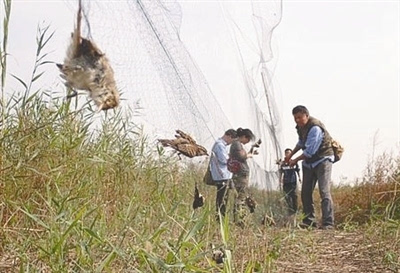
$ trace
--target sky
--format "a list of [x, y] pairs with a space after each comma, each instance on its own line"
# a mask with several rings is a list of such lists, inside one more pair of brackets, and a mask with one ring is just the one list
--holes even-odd
[[[321, 120], [326, 126], [333, 137], [343, 144], [345, 151], [344, 158], [333, 166], [333, 177], [335, 182], [347, 182], [360, 176], [372, 157], [387, 151], [399, 155], [400, 145], [400, 1], [283, 1], [282, 20], [273, 33], [272, 44], [274, 57], [272, 69], [273, 81], [282, 120], [283, 146], [293, 148], [297, 140], [291, 109], [298, 104], [306, 105], [311, 115]], [[183, 20], [181, 31], [182, 40], [204, 74], [211, 88], [223, 104], [227, 97], [235, 91], [239, 92], [244, 88], [238, 64], [237, 52], [231, 48], [226, 52], [221, 52], [221, 45], [233, 44], [230, 35], [214, 35], [224, 29], [226, 21], [220, 16], [221, 2], [213, 1], [181, 1]], [[9, 43], [9, 71], [28, 79], [33, 62], [35, 48], [35, 36], [38, 23], [44, 20], [56, 31], [51, 46], [53, 59], [62, 60], [65, 52], [67, 38], [64, 33], [70, 33], [75, 12], [69, 1], [56, 0], [50, 1], [22, 1], [14, 0], [11, 15]], [[238, 15], [241, 11], [244, 1], [227, 1]], [[60, 82], [55, 81], [47, 83], [49, 87]], [[49, 73], [58, 74], [53, 68]]]
[[[400, 1], [337, 1], [324, 2], [309, 1], [311, 2], [291, 2], [284, 10], [283, 20], [276, 33], [277, 39], [279, 64], [276, 71], [280, 89], [284, 95], [283, 106], [285, 124], [292, 123], [291, 110], [294, 105], [303, 104], [307, 106], [311, 114], [325, 123], [331, 135], [342, 143], [346, 149], [343, 160], [334, 167], [335, 176], [352, 177], [360, 175], [373, 155], [393, 151], [398, 157], [400, 148]], [[293, 143], [292, 128], [285, 126], [285, 135], [288, 143]]]
[[[291, 111], [294, 106], [301, 104], [307, 107], [311, 115], [319, 119], [325, 124], [331, 135], [345, 147], [345, 152], [342, 160], [334, 165], [333, 178], [336, 183], [345, 183], [361, 176], [369, 161], [383, 152], [399, 155], [400, 143], [400, 2], [396, 1], [283, 1], [282, 20], [274, 32], [272, 40], [275, 66], [273, 70], [274, 85], [280, 107], [283, 124], [283, 147], [293, 148], [298, 140]], [[231, 82], [231, 90], [241, 85], [232, 70], [232, 61], [219, 61], [218, 66], [225, 76], [223, 81], [212, 68], [215, 64], [212, 60], [200, 57], [207, 51], [216, 51], [223, 38], [215, 36], [215, 40], [209, 39], [207, 45], [188, 41], [193, 54], [206, 76], [213, 90], [226, 89], [226, 82]], [[218, 7], [209, 2], [192, 2], [185, 5], [192, 6], [192, 15], [201, 17], [206, 15], [208, 9], [214, 10]], [[199, 33], [208, 33], [202, 23]]]

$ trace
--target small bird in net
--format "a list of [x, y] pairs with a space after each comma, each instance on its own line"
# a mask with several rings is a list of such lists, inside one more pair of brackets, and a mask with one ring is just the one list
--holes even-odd
[[211, 244], [212, 252], [212, 258], [217, 264], [221, 264], [223, 263], [226, 256], [224, 249], [220, 247], [218, 250], [213, 244]]
[[176, 132], [175, 139], [158, 139], [158, 140], [162, 145], [164, 147], [169, 147], [177, 151], [178, 153], [178, 158], [182, 154], [190, 158], [192, 158], [196, 156], [199, 156], [208, 155], [207, 149], [202, 146], [197, 144], [195, 140], [189, 135], [180, 130], [176, 130]]
[[257, 206], [257, 202], [250, 196], [247, 196], [245, 200], [245, 202], [248, 207], [250, 211], [250, 213], [254, 213]]
[[61, 72], [61, 76], [65, 81], [65, 85], [72, 90], [72, 94], [68, 95], [67, 98], [71, 98], [77, 95], [76, 89], [88, 91], [90, 96], [95, 103], [99, 110], [106, 110], [119, 106], [119, 92], [116, 86], [114, 76], [114, 72], [107, 58], [95, 44], [93, 41], [81, 37], [81, 31], [82, 9], [81, 0], [79, 0], [79, 4], [77, 18], [77, 24], [75, 29], [71, 36], [71, 42], [68, 48], [66, 56], [63, 64], [56, 64]]
[[258, 148], [259, 148], [262, 142], [262, 140], [260, 139], [252, 145], [250, 150], [249, 153], [257, 155], [258, 154], [258, 150], [255, 149]]
[[192, 205], [193, 209], [196, 209], [203, 206], [204, 205], [205, 199], [203, 195], [199, 192], [197, 185], [196, 184], [195, 189], [193, 204]]

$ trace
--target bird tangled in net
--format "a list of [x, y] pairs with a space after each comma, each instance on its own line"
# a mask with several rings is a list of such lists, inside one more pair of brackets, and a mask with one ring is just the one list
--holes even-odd
[[252, 145], [250, 151], [249, 149], [249, 153], [257, 155], [258, 154], [258, 150], [255, 149], [259, 148], [262, 142], [262, 140], [260, 139]]
[[250, 211], [250, 213], [254, 213], [257, 206], [257, 202], [250, 196], [247, 196], [245, 200], [245, 202], [248, 207]]
[[218, 250], [213, 244], [211, 244], [212, 252], [212, 258], [217, 264], [221, 264], [223, 263], [226, 256], [224, 249], [220, 247]]
[[205, 199], [203, 195], [199, 192], [197, 185], [196, 184], [195, 189], [193, 204], [192, 205], [193, 209], [196, 209], [203, 206], [204, 205]]
[[92, 98], [99, 110], [106, 110], [119, 106], [119, 92], [117, 89], [114, 77], [114, 72], [107, 58], [93, 42], [87, 39], [81, 37], [82, 4], [80, 0], [77, 17], [77, 25], [71, 37], [71, 42], [68, 48], [66, 57], [63, 64], [56, 64], [61, 72], [61, 77], [66, 81], [65, 84], [68, 88], [71, 88], [73, 93], [67, 97], [70, 98], [77, 95], [76, 89], [84, 90], [88, 91], [91, 98]]
[[189, 135], [180, 130], [176, 130], [176, 132], [175, 139], [158, 139], [158, 140], [162, 145], [164, 147], [169, 147], [173, 149], [178, 152], [179, 159], [181, 154], [182, 154], [190, 158], [192, 158], [196, 156], [199, 156], [208, 155], [207, 149], [202, 146], [197, 144], [195, 140]]

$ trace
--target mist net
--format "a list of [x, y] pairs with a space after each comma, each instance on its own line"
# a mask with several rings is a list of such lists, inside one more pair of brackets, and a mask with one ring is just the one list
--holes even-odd
[[[251, 185], [266, 189], [276, 188], [278, 181], [278, 169], [275, 163], [281, 152], [280, 141], [281, 137], [279, 109], [277, 105], [272, 83], [272, 73], [274, 65], [271, 44], [272, 32], [281, 20], [281, 1], [277, 1], [215, 2], [142, 1], [110, 1], [92, 0], [83, 2], [84, 17], [83, 28], [83, 36], [91, 37], [107, 55], [114, 69], [117, 85], [121, 89], [122, 107], [134, 108], [141, 113], [138, 117], [150, 138], [172, 138], [176, 129], [180, 129], [194, 137], [200, 145], [210, 150], [214, 141], [230, 128], [250, 128], [263, 142], [259, 150], [260, 154], [251, 161]], [[77, 1], [65, 0], [72, 11], [77, 5]], [[213, 44], [212, 50], [201, 48], [209, 43]], [[224, 71], [224, 65], [228, 63], [228, 70]], [[201, 9], [208, 13], [201, 14]]]

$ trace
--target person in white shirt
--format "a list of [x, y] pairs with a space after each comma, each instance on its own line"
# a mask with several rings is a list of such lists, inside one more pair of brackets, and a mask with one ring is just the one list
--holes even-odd
[[227, 146], [231, 144], [233, 140], [237, 138], [237, 134], [234, 129], [230, 129], [225, 132], [223, 136], [217, 139], [212, 148], [210, 160], [210, 169], [212, 178], [215, 182], [217, 189], [216, 202], [217, 220], [220, 214], [223, 218], [226, 212], [226, 206], [228, 198], [229, 183], [231, 183], [232, 173], [228, 171], [227, 167], [228, 153]]

